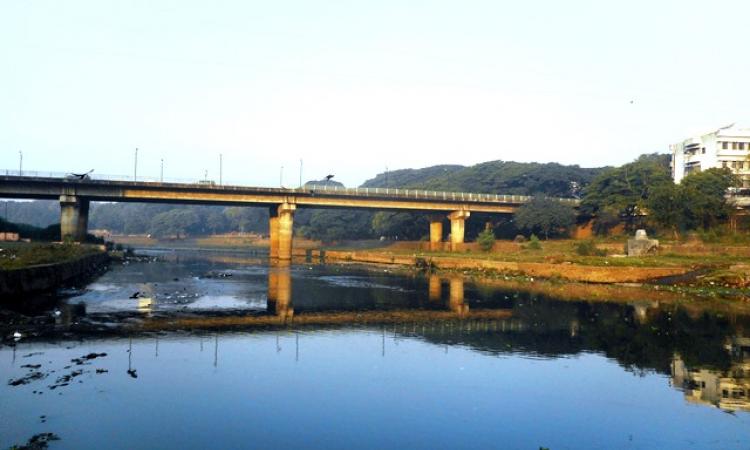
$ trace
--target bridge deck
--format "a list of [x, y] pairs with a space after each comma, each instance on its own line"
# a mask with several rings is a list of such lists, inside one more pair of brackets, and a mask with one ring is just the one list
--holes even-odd
[[[270, 205], [282, 203], [294, 203], [301, 207], [332, 208], [365, 208], [406, 210], [447, 211], [461, 209], [466, 211], [504, 213], [512, 212], [519, 206], [530, 201], [533, 197], [516, 195], [434, 191], [414, 189], [376, 188], [345, 188], [337, 186], [321, 185], [298, 188], [278, 188], [224, 185], [207, 182], [191, 183], [88, 179], [52, 177], [0, 175], [0, 197], [15, 198], [58, 199], [60, 195], [75, 195], [94, 201], [121, 201], [216, 204], [249, 204]], [[556, 199], [573, 206], [578, 206], [578, 199]]]

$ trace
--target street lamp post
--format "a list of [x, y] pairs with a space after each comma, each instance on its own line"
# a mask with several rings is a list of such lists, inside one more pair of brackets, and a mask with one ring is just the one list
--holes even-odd
[[283, 164], [280, 168], [280, 187], [284, 188], [283, 187], [283, 171], [284, 167]]
[[19, 150], [19, 176], [22, 176], [23, 174], [22, 168], [23, 160], [23, 155], [21, 150]]
[[303, 161], [304, 160], [300, 159], [300, 163], [299, 180], [299, 187], [301, 190], [302, 186], [302, 175], [303, 165]]
[[163, 183], [164, 165], [164, 159], [162, 158], [160, 162], [161, 163], [160, 168], [160, 182]]
[[223, 156], [220, 152], [219, 159], [219, 184], [220, 186], [223, 185]]
[[138, 148], [135, 149], [134, 160], [134, 182], [137, 181], [137, 172], [138, 154]]

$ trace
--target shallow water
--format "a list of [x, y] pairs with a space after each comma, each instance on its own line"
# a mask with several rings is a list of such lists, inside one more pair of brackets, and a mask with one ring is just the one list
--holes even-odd
[[647, 299], [629, 304], [566, 301], [480, 284], [459, 278], [439, 278], [356, 267], [297, 264], [290, 268], [268, 267], [264, 261], [203, 253], [174, 253], [158, 261], [118, 265], [80, 291], [73, 291], [43, 313], [55, 324], [0, 349], [0, 406], [0, 449], [25, 442], [36, 433], [51, 432], [60, 437], [49, 448], [552, 448], [750, 448], [750, 358], [749, 317], [661, 304]]

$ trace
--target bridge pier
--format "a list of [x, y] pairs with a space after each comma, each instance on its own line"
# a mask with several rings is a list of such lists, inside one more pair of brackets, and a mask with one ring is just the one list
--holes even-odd
[[458, 251], [462, 249], [465, 235], [465, 220], [470, 216], [470, 212], [465, 210], [459, 210], [451, 213], [448, 216], [451, 222], [451, 251]]
[[288, 203], [284, 203], [270, 208], [269, 227], [270, 244], [269, 255], [271, 259], [291, 260], [292, 254], [293, 226], [293, 215], [297, 205]]
[[75, 242], [84, 242], [86, 238], [87, 232], [89, 208], [89, 200], [78, 197], [74, 195], [68, 195], [62, 194], [59, 198], [61, 210], [61, 217], [60, 221], [61, 231], [61, 240], [71, 240]]
[[437, 251], [442, 250], [443, 222], [444, 217], [440, 216], [430, 216], [430, 251]]

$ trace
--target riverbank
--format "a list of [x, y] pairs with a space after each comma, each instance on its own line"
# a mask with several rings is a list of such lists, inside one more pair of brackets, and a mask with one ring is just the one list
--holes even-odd
[[28, 294], [49, 291], [89, 276], [102, 270], [110, 259], [103, 246], [30, 243], [14, 243], [0, 245], [0, 297], [5, 300]]
[[750, 287], [750, 267], [746, 263], [750, 253], [750, 247], [699, 243], [666, 243], [658, 254], [641, 257], [627, 257], [621, 254], [622, 243], [598, 243], [595, 247], [601, 255], [582, 255], [576, 250], [581, 241], [543, 241], [541, 249], [531, 249], [527, 243], [497, 242], [491, 251], [483, 252], [474, 246], [468, 247], [462, 253], [431, 252], [424, 249], [426, 243], [414, 242], [402, 242], [378, 249], [334, 249], [303, 252], [316, 259], [322, 255], [327, 262], [353, 262], [418, 267], [426, 270], [447, 272], [458, 271], [479, 274], [519, 276], [573, 282], [604, 284], [641, 283], [690, 286], [697, 288], [732, 288], [736, 293]]

